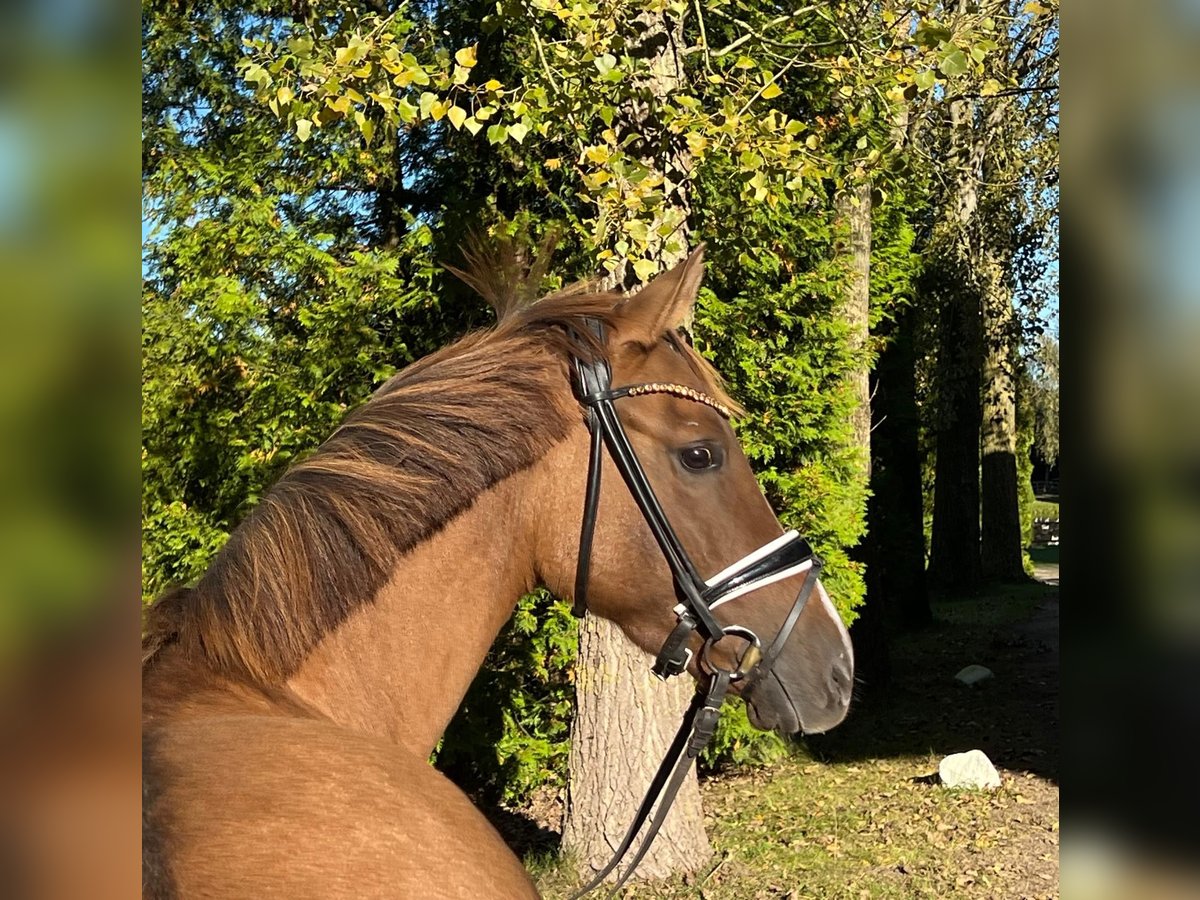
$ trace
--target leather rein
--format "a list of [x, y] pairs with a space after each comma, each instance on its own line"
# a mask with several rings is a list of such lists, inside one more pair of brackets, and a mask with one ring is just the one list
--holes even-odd
[[[629, 852], [640, 829], [649, 822], [644, 838], [609, 896], [620, 890], [643, 859], [659, 831], [690, 767], [713, 736], [730, 685], [745, 678], [747, 691], [771, 671], [819, 578], [822, 562], [798, 533], [791, 531], [755, 551], [709, 579], [702, 579], [660, 504], [616, 412], [615, 401], [653, 394], [668, 394], [707, 405], [729, 420], [732, 411], [713, 397], [683, 385], [657, 382], [612, 388], [610, 363], [604, 358], [573, 360], [575, 395], [586, 411], [590, 440], [589, 463], [572, 613], [581, 618], [586, 612], [593, 539], [599, 503], [603, 451], [605, 447], [638, 506], [671, 570], [678, 605], [674, 609], [678, 622], [659, 651], [651, 671], [662, 680], [685, 672], [693, 660], [692, 637], [697, 633], [702, 640], [695, 696], [632, 822], [610, 861], [570, 899], [576, 900], [598, 887]], [[712, 610], [739, 596], [800, 572], [808, 572], [794, 603], [771, 644], [764, 651], [758, 636], [744, 626], [718, 624]], [[712, 664], [709, 650], [728, 635], [747, 642], [736, 669], [729, 671]], [[585, 323], [603, 347], [605, 330], [600, 322], [589, 318]]]

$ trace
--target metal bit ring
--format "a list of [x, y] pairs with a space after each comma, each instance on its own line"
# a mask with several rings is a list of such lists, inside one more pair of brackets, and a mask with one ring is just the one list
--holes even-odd
[[742, 656], [737, 669], [728, 672], [731, 683], [742, 680], [751, 672], [761, 659], [762, 651], [761, 641], [755, 633], [749, 629], [742, 626], [723, 626], [724, 634], [715, 640], [711, 639], [705, 641], [702, 648], [701, 659], [702, 665], [711, 673], [726, 671], [714, 665], [709, 658], [710, 648], [719, 642], [726, 636], [732, 635], [743, 639], [750, 645]]

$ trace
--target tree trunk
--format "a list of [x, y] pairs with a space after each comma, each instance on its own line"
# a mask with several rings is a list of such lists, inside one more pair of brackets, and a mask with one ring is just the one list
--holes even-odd
[[1002, 269], [991, 254], [985, 254], [983, 324], [985, 347], [983, 371], [982, 444], [982, 529], [981, 558], [983, 574], [990, 579], [1019, 582], [1025, 580], [1017, 476], [1016, 381], [1014, 369], [1014, 312]]
[[940, 335], [937, 368], [937, 412], [934, 502], [929, 583], [948, 590], [973, 590], [983, 581], [980, 551], [980, 387], [983, 347], [981, 302], [973, 230], [979, 202], [979, 190], [987, 131], [977, 132], [973, 126], [974, 110], [967, 100], [957, 100], [950, 104], [950, 139], [946, 168], [954, 175], [954, 187], [940, 235], [935, 238], [937, 248], [932, 265], [940, 302]]
[[[695, 687], [689, 675], [661, 682], [650, 673], [651, 658], [629, 642], [614, 624], [590, 615], [581, 623], [576, 685], [577, 709], [571, 736], [569, 792], [562, 847], [573, 858], [581, 874], [589, 878], [607, 862], [627, 830], [686, 710]], [[708, 861], [712, 853], [705, 832], [698, 784], [693, 773], [683, 785], [657, 839], [635, 874], [639, 878], [666, 878], [680, 871], [693, 871]]]
[[860, 360], [853, 374], [849, 377], [857, 402], [851, 415], [855, 447], [860, 456], [860, 469], [858, 473], [864, 484], [869, 480], [871, 467], [870, 443], [871, 438], [870, 379], [870, 362], [867, 355], [869, 327], [872, 190], [870, 182], [855, 186], [838, 200], [839, 215], [850, 226], [849, 244], [846, 249], [850, 270], [850, 279], [841, 313], [851, 330], [850, 347]]
[[[837, 200], [838, 216], [849, 229], [848, 242], [843, 249], [850, 274], [840, 315], [850, 328], [849, 343], [858, 360], [856, 368], [847, 378], [855, 399], [855, 405], [850, 415], [858, 464], [855, 476], [865, 488], [871, 480], [872, 454], [870, 363], [868, 351], [870, 299], [870, 262], [872, 235], [872, 189], [869, 181], [853, 186]], [[886, 594], [880, 587], [875, 557], [868, 532], [863, 541], [850, 551], [853, 558], [866, 567], [867, 599], [850, 630], [856, 654], [856, 673], [866, 686], [876, 687], [886, 684], [890, 676], [890, 661], [888, 652]]]
[[[916, 399], [915, 311], [912, 307], [902, 310], [883, 336], [890, 338], [876, 363], [873, 381], [872, 414], [876, 424], [872, 433], [871, 496], [868, 503], [868, 526], [869, 562], [877, 577], [868, 580], [867, 607], [885, 597], [888, 624], [912, 627], [928, 624], [932, 618], [926, 586], [919, 415]], [[876, 590], [882, 597], [871, 595]]]
[[979, 468], [980, 408], [979, 311], [972, 290], [952, 290], [950, 300], [943, 312], [941, 346], [939, 356], [939, 425], [937, 429], [933, 521], [928, 579], [933, 586], [950, 591], [971, 590], [979, 586], [983, 579], [980, 552], [980, 489]]
[[[580, 647], [576, 670], [576, 714], [571, 736], [567, 806], [563, 832], [563, 850], [574, 859], [582, 875], [589, 878], [605, 864], [632, 821], [656, 769], [665, 754], [696, 687], [688, 675], [661, 682], [649, 672], [652, 660], [610, 623], [590, 615], [580, 624]], [[662, 878], [703, 868], [712, 855], [705, 831], [698, 784], [694, 768], [684, 781], [671, 812], [649, 853], [639, 866], [635, 878]], [[675, 236], [679, 246], [668, 253], [662, 242], [653, 247], [662, 269], [681, 261], [687, 253], [687, 173], [691, 170], [686, 148], [671, 136], [651, 133], [643, 109], [636, 105], [620, 114], [620, 128], [641, 135], [642, 140], [629, 146], [648, 166], [664, 175], [671, 185], [661, 212], [683, 217]], [[683, 68], [677, 53], [683, 42], [679, 24], [672, 30], [662, 15], [649, 12], [638, 18], [643, 27], [641, 51], [650, 56], [651, 75], [644, 86], [657, 97], [667, 97], [678, 83]], [[613, 272], [616, 285], [627, 284], [630, 274], [624, 265]], [[613, 881], [624, 868], [620, 866], [608, 879]]]

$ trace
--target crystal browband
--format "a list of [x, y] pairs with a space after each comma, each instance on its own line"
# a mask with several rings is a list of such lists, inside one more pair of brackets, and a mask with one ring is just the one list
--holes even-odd
[[726, 419], [733, 419], [733, 412], [729, 407], [707, 394], [681, 384], [652, 382], [630, 386], [622, 391], [627, 396], [637, 396], [656, 393], [665, 393], [704, 404], [715, 410]]

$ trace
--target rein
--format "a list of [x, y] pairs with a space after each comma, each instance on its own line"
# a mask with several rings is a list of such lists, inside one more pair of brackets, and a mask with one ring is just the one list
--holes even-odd
[[[772, 670], [818, 580], [822, 562], [797, 532], [789, 531], [706, 580], [702, 579], [660, 504], [615, 409], [615, 400], [655, 394], [667, 394], [707, 405], [728, 419], [732, 411], [713, 397], [684, 385], [656, 382], [612, 388], [610, 364], [603, 358], [590, 361], [574, 358], [574, 393], [586, 410], [590, 441], [588, 476], [576, 574], [573, 614], [585, 616], [593, 540], [599, 503], [603, 449], [607, 449], [671, 569], [678, 604], [674, 609], [678, 622], [659, 651], [651, 671], [662, 680], [685, 672], [693, 659], [692, 636], [697, 633], [702, 640], [697, 691], [629, 829], [609, 862], [569, 900], [576, 900], [598, 887], [630, 850], [639, 831], [649, 821], [645, 837], [612, 890], [614, 895], [628, 880], [652, 844], [693, 762], [713, 736], [730, 685], [745, 678], [747, 691]], [[758, 636], [748, 627], [718, 624], [712, 610], [735, 598], [801, 572], [808, 573], [788, 615], [765, 652]], [[748, 643], [734, 671], [715, 666], [708, 657], [712, 646], [731, 635]], [[585, 323], [601, 345], [605, 342], [603, 324], [589, 318]]]

